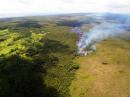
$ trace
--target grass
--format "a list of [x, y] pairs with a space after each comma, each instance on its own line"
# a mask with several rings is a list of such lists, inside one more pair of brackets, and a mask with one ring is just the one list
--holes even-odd
[[8, 29], [4, 29], [6, 30], [1, 30], [0, 33], [0, 37], [2, 34], [2, 36], [9, 33]]
[[79, 69], [80, 67], [80, 65], [75, 63], [75, 64], [72, 65], [71, 69]]
[[[77, 62], [80, 64], [80, 68], [76, 73], [76, 77], [73, 81], [70, 87], [70, 92], [72, 97], [129, 97], [130, 95], [130, 91], [129, 93], [130, 87], [130, 80], [129, 75], [130, 77], [130, 70], [129, 72], [130, 67], [130, 63], [129, 59], [130, 53], [130, 43], [127, 41], [120, 39], [109, 39], [105, 41], [104, 41], [97, 45], [97, 52], [91, 55], [89, 55], [85, 57], [80, 57], [75, 60]], [[103, 64], [104, 62], [108, 64], [106, 65]]]
[[[56, 22], [63, 19], [55, 17], [50, 17], [38, 17], [16, 18], [8, 21], [1, 22], [0, 27], [0, 88], [0, 97], [71, 97], [129, 97], [130, 95], [130, 77], [129, 79], [130, 73], [130, 45], [129, 41], [126, 41], [122, 39], [109, 39], [104, 41], [97, 45], [97, 51], [85, 57], [76, 57], [76, 45], [77, 36], [73, 33], [70, 32], [71, 27], [67, 27], [67, 25], [63, 25], [57, 26]], [[82, 29], [88, 31], [93, 25], [85, 25]], [[23, 20], [32, 21], [36, 20], [36, 22], [30, 22], [29, 25]], [[28, 25], [28, 27], [25, 26]]]
[[[73, 78], [74, 78], [74, 69], [78, 69], [80, 67], [76, 65], [73, 66], [73, 60], [75, 57], [75, 52], [76, 48], [75, 44], [77, 36], [74, 34], [69, 32], [70, 29], [67, 27], [57, 27], [53, 25], [48, 25], [50, 26], [47, 26], [43, 29], [42, 27], [38, 29], [33, 28], [13, 28], [15, 27], [14, 25], [12, 29], [1, 30], [0, 33], [0, 38], [4, 38], [0, 43], [0, 92], [0, 96], [11, 97], [64, 97], [68, 97], [70, 96], [69, 91], [69, 87]], [[73, 67], [73, 69], [69, 69]]]
[[[19, 33], [11, 33], [7, 30], [3, 30], [1, 31], [2, 33], [0, 34], [7, 32], [5, 33], [9, 33], [5, 36], [7, 36], [7, 39], [6, 39], [0, 43], [0, 55], [8, 55], [15, 52], [15, 50], [18, 54], [18, 52], [21, 53], [23, 53], [20, 51], [24, 51], [25, 52], [28, 47], [27, 46], [28, 46], [30, 45], [28, 44], [34, 45], [32, 44], [36, 45], [37, 43], [37, 45], [41, 43], [39, 42], [46, 34], [47, 33], [43, 34], [36, 34], [32, 32], [30, 36], [28, 37], [21, 37], [23, 36]], [[28, 45], [26, 46], [26, 43]]]

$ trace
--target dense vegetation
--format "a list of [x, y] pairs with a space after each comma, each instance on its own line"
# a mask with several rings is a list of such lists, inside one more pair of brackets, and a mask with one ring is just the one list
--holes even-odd
[[41, 27], [41, 25], [35, 22], [21, 22], [21, 24], [19, 20], [19, 22], [15, 22], [3, 23], [3, 24], [7, 29], [2, 28], [0, 31], [0, 97], [69, 97], [69, 87], [71, 83], [71, 81], [74, 77], [74, 71], [80, 67], [74, 63], [73, 60], [75, 57], [75, 52], [76, 48], [75, 45], [76, 39], [76, 35], [72, 33], [69, 33], [69, 29], [66, 27], [61, 27], [49, 25], [45, 27]]
[[16, 27], [20, 27], [31, 28], [38, 28], [43, 27], [35, 21], [24, 21], [16, 25]]

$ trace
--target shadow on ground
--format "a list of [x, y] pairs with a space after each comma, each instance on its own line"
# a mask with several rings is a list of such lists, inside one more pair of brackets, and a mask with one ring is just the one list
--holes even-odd
[[0, 64], [0, 96], [3, 97], [59, 97], [59, 94], [55, 88], [51, 87], [47, 87], [44, 83], [44, 77], [46, 73], [46, 69], [43, 68], [42, 65], [37, 64], [36, 65], [34, 61], [30, 62], [30, 61], [24, 59], [17, 55], [14, 55], [7, 58], [2, 59]]
[[31, 61], [27, 59], [20, 56], [20, 54], [15, 54], [7, 56], [2, 55], [1, 57], [0, 55], [0, 97], [61, 97], [60, 93], [58, 92], [56, 88], [52, 87], [48, 87], [44, 82], [44, 77], [48, 74], [46, 73], [48, 68], [46, 68], [45, 64], [47, 65], [51, 64], [50, 66], [54, 66], [53, 64], [57, 64], [58, 60], [58, 58], [53, 56], [49, 56], [49, 53], [52, 52], [65, 52], [68, 47], [65, 45], [59, 44], [61, 43], [56, 41], [50, 40], [46, 40], [45, 43], [46, 44], [42, 47], [35, 47], [38, 48], [34, 50], [30, 48], [30, 49], [27, 50], [26, 55], [27, 55], [33, 59]]

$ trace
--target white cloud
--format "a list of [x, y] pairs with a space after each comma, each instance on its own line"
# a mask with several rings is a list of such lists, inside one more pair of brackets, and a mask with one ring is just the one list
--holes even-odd
[[130, 0], [0, 0], [0, 17], [17, 16], [27, 15], [44, 14], [49, 14], [62, 13], [83, 12], [116, 12], [125, 13], [129, 13], [130, 7]]

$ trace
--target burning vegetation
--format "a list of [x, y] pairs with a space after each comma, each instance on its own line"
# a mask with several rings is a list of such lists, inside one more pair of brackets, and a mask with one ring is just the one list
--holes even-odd
[[[85, 55], [85, 56], [91, 53], [92, 52], [96, 51], [96, 44], [108, 38], [119, 37], [117, 38], [122, 37], [130, 35], [129, 34], [128, 28], [130, 23], [129, 18], [130, 17], [126, 17], [125, 19], [124, 17], [122, 21], [122, 18], [120, 21], [120, 18], [118, 19], [115, 21], [114, 20], [110, 21], [106, 20], [102, 21], [102, 23], [101, 23], [97, 25], [96, 25], [87, 32], [85, 32], [81, 31], [80, 27], [76, 27], [72, 29], [72, 32], [75, 32], [79, 37], [78, 41], [77, 42], [78, 51], [76, 52], [80, 55]], [[118, 20], [118, 22], [116, 21]], [[122, 22], [123, 21], [123, 24]]]

